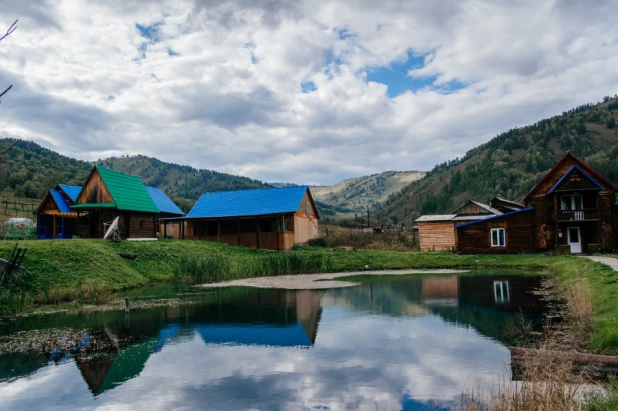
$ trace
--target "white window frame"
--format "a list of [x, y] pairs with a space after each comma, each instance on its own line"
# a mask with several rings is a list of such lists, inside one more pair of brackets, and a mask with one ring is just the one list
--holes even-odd
[[508, 303], [510, 300], [509, 285], [508, 281], [494, 281], [494, 301], [497, 303]]
[[[506, 247], [506, 236], [505, 229], [503, 228], [492, 228], [490, 234], [491, 247]], [[497, 233], [497, 244], [494, 243], [494, 233]], [[501, 245], [500, 242], [501, 238], [503, 243]], [[501, 231], [502, 232], [502, 236], [500, 236]]]

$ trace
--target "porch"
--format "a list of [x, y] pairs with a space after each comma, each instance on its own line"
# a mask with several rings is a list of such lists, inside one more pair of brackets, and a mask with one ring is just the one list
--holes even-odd
[[294, 223], [294, 214], [288, 215], [209, 219], [187, 219], [184, 228], [183, 238], [187, 239], [220, 242], [253, 248], [283, 251], [291, 249], [295, 242]]
[[[592, 254], [598, 252], [603, 249], [600, 227], [598, 220], [587, 221], [583, 220], [569, 220], [567, 221], [557, 221], [557, 227], [556, 250], [558, 253], [571, 254]], [[579, 210], [571, 210], [574, 211], [581, 211]]]

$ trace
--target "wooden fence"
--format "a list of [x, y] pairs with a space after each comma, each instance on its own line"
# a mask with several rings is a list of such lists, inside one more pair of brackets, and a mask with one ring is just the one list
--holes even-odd
[[0, 198], [0, 215], [4, 216], [17, 217], [21, 216], [28, 217], [32, 216], [34, 210], [38, 207], [39, 203], [37, 202], [24, 202], [27, 200], [21, 198], [9, 200], [5, 198]]

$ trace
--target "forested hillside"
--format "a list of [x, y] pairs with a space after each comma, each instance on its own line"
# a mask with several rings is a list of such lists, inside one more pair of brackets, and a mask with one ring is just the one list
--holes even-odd
[[412, 183], [393, 196], [385, 203], [382, 211], [385, 219], [411, 224], [420, 214], [449, 213], [468, 198], [484, 202], [497, 195], [512, 200], [519, 201], [568, 149], [582, 159], [607, 178], [618, 183], [618, 129], [615, 124], [618, 119], [618, 98], [613, 98], [605, 97], [603, 103], [583, 105], [557, 116], [540, 121], [533, 125], [504, 132], [485, 144], [471, 150], [462, 158], [436, 165], [424, 178]]
[[205, 192], [240, 190], [241, 189], [266, 187], [270, 185], [249, 178], [208, 170], [199, 170], [192, 167], [169, 163], [141, 155], [134, 156], [99, 160], [97, 164], [130, 174], [139, 176], [145, 184], [159, 188], [173, 196], [196, 200]]
[[[72, 159], [45, 148], [33, 142], [21, 141], [0, 159], [0, 193], [36, 199], [41, 199], [47, 189], [52, 188], [59, 182], [73, 185], [82, 185], [93, 167], [93, 163]], [[147, 185], [158, 187], [177, 200], [184, 209], [191, 205], [193, 201], [183, 201], [183, 199], [195, 200], [203, 193], [209, 191], [223, 191], [268, 186], [256, 180], [208, 170], [198, 170], [192, 167], [166, 163], [156, 159], [143, 156], [134, 157], [114, 158], [97, 161], [98, 164], [120, 171], [140, 176]], [[0, 150], [10, 145], [14, 139], [0, 139]]]

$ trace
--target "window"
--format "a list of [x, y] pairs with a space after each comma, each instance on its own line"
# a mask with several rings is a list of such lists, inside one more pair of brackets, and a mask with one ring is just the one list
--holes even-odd
[[508, 281], [494, 281], [494, 298], [496, 303], [504, 303], [510, 301], [509, 290], [509, 286]]
[[505, 245], [505, 232], [504, 228], [493, 228], [495, 229], [491, 229], [491, 246], [494, 247], [504, 247]]
[[281, 225], [282, 221], [281, 220], [277, 220], [278, 230], [280, 232], [285, 232], [289, 231], [289, 220], [285, 219], [287, 220], [284, 221], [283, 230]]
[[581, 194], [572, 194], [568, 195], [561, 195], [561, 210], [582, 210], [583, 208], [582, 198]]

